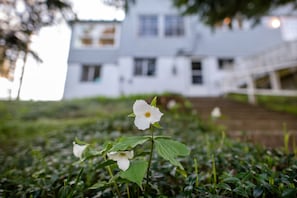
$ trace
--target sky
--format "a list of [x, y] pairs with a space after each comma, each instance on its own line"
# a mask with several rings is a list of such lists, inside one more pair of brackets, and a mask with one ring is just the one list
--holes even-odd
[[[67, 60], [70, 42], [71, 31], [69, 26], [65, 23], [62, 23], [53, 27], [48, 27], [44, 28], [39, 32], [38, 36], [34, 36], [32, 40], [31, 48], [36, 51], [43, 61], [42, 63], [38, 63], [32, 58], [28, 58], [25, 70], [22, 89], [20, 96], [21, 100], [61, 100], [63, 96], [65, 79], [66, 79], [67, 65]], [[111, 7], [105, 5], [99, 0], [71, 0], [74, 10], [77, 14], [79, 19], [91, 20], [94, 19], [110, 20], [115, 19], [121, 20], [124, 18], [124, 14], [121, 10], [117, 10]], [[21, 60], [17, 64], [17, 68], [15, 74], [15, 80], [11, 86], [13, 87], [12, 97], [16, 96], [19, 79]], [[0, 98], [6, 93], [3, 90], [4, 82], [0, 78]]]

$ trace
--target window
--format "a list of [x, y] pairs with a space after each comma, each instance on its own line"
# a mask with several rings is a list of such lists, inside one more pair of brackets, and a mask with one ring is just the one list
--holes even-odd
[[114, 23], [101, 23], [95, 24], [91, 23], [93, 24], [83, 24], [77, 27], [75, 34], [76, 33], [77, 34], [75, 42], [75, 46], [81, 48], [79, 47], [86, 48], [107, 48], [111, 49], [117, 47], [118, 43], [119, 35], [120, 28], [118, 24]]
[[192, 62], [192, 84], [203, 84], [202, 68], [201, 62]]
[[106, 26], [108, 27], [104, 27], [100, 35], [99, 39], [98, 43], [99, 41], [99, 46], [114, 46], [115, 44], [115, 39], [116, 27], [114, 26]]
[[92, 46], [93, 45], [93, 41], [92, 37], [91, 37], [88, 35], [83, 35], [81, 38], [81, 42], [83, 46]]
[[183, 36], [184, 34], [184, 22], [182, 17], [180, 16], [169, 15], [165, 16], [165, 36]]
[[134, 75], [137, 76], [153, 76], [155, 75], [156, 67], [156, 60], [153, 58], [135, 58], [134, 63]]
[[219, 57], [218, 62], [219, 69], [224, 70], [232, 69], [233, 68], [234, 60], [235, 59], [229, 58], [220, 58]]
[[157, 36], [158, 34], [158, 17], [155, 15], [143, 15], [139, 16], [139, 35], [142, 36]]
[[99, 65], [84, 65], [82, 66], [82, 70], [81, 81], [84, 82], [92, 82], [99, 81], [100, 77], [101, 70], [101, 66]]
[[92, 32], [94, 28], [94, 25], [85, 25], [83, 26], [82, 27], [82, 34], [80, 38], [80, 39], [82, 46], [92, 46], [93, 44]]

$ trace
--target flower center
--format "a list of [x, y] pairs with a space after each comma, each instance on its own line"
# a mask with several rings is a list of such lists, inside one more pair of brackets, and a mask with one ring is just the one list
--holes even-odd
[[118, 154], [122, 157], [125, 157], [126, 155], [126, 153], [122, 152]]
[[150, 112], [146, 112], [145, 115], [146, 118], [148, 118], [152, 115], [151, 114]]

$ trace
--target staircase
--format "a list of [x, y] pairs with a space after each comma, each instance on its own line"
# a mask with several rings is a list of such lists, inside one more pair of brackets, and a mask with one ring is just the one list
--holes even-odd
[[[280, 147], [284, 145], [283, 140], [284, 128], [284, 124], [289, 132], [291, 133], [290, 144], [292, 148], [294, 138], [297, 146], [297, 117], [289, 114], [271, 111], [258, 106], [237, 102], [222, 98], [188, 98], [193, 105], [193, 108], [197, 110], [201, 118], [206, 121], [214, 122], [214, 124], [221, 126], [226, 133], [230, 137], [263, 145], [269, 147]], [[214, 107], [219, 107], [223, 116], [215, 120], [210, 120], [210, 113]]]
[[272, 81], [272, 89], [265, 90], [261, 89], [257, 89], [254, 87], [247, 87], [247, 89], [238, 88], [242, 85], [247, 84], [247, 86], [255, 86], [249, 84], [258, 78], [266, 75], [270, 75], [274, 72], [284, 69], [297, 68], [297, 41], [291, 41], [289, 42], [285, 42], [279, 45], [265, 51], [261, 53], [245, 57], [242, 61], [235, 66], [236, 70], [232, 71], [225, 75], [221, 82], [222, 82], [221, 87], [223, 93], [231, 93], [229, 92], [238, 93], [242, 93], [247, 94], [252, 91], [252, 94], [277, 95], [284, 95], [293, 96], [297, 95], [297, 90], [283, 90], [278, 88], [274, 89]]

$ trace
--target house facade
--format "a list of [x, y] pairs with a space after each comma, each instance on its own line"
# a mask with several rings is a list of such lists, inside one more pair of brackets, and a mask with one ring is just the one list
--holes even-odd
[[297, 37], [297, 25], [296, 20], [285, 20], [281, 27], [273, 28], [268, 25], [274, 17], [265, 17], [262, 24], [252, 28], [248, 22], [244, 23], [243, 27], [230, 30], [226, 26], [214, 31], [202, 24], [196, 16], [181, 16], [176, 8], [172, 5], [170, 0], [152, 0], [148, 1], [138, 0], [129, 10], [124, 21], [81, 21], [71, 22], [72, 32], [71, 43], [68, 60], [68, 68], [64, 93], [64, 99], [98, 96], [116, 97], [122, 95], [153, 93], [162, 93], [166, 92], [177, 93], [187, 96], [217, 96], [226, 93], [228, 87], [247, 85], [249, 80], [243, 81], [238, 80], [232, 84], [225, 83], [233, 80], [235, 72], [246, 71], [248, 58], [255, 59], [251, 56], [264, 54], [289, 42], [293, 42]]

